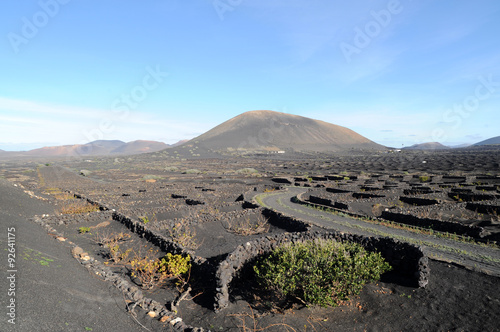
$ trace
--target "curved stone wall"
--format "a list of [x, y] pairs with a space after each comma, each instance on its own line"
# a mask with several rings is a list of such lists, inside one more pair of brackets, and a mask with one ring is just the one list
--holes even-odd
[[286, 233], [273, 236], [266, 236], [239, 246], [236, 250], [229, 254], [225, 260], [220, 263], [216, 273], [216, 281], [215, 310], [219, 311], [227, 307], [229, 303], [230, 284], [245, 264], [260, 256], [270, 252], [286, 243], [295, 243], [315, 239], [330, 239], [338, 241], [360, 243], [367, 251], [378, 251], [391, 265], [394, 271], [407, 280], [416, 287], [424, 287], [427, 285], [430, 272], [428, 264], [428, 258], [423, 252], [421, 248], [410, 244], [389, 238], [367, 237], [338, 232], [306, 232]]

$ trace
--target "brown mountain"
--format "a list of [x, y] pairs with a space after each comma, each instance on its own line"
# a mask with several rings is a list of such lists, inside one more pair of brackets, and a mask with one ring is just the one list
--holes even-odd
[[189, 141], [188, 139], [184, 139], [186, 140], [181, 140], [175, 143], [170, 145], [172, 147], [176, 147], [180, 146]]
[[221, 124], [184, 144], [184, 146], [193, 146], [208, 149], [216, 152], [233, 151], [238, 150], [242, 152], [247, 151], [302, 151], [335, 152], [353, 149], [362, 150], [383, 150], [387, 148], [366, 138], [347, 128], [322, 121], [295, 115], [271, 111], [250, 111], [237, 116]]
[[119, 140], [99, 140], [85, 144], [69, 145], [45, 147], [28, 151], [18, 152], [8, 152], [0, 153], [1, 156], [16, 157], [44, 157], [79, 156], [83, 157], [88, 156], [125, 155], [131, 155], [159, 151], [169, 147], [169, 145], [161, 142], [151, 141], [140, 141], [140, 140], [127, 143]]
[[114, 150], [126, 144], [125, 142], [117, 140], [98, 140], [85, 144], [69, 145], [57, 146], [45, 147], [28, 151], [23, 154], [33, 156], [93, 156], [106, 155], [110, 154]]
[[141, 140], [137, 140], [125, 144], [111, 151], [111, 153], [117, 153], [129, 155], [136, 154], [152, 152], [160, 151], [169, 147], [169, 145], [162, 142], [152, 141]]
[[474, 144], [474, 146], [494, 145], [499, 145], [500, 143], [500, 136], [496, 136], [498, 137], [495, 137], [485, 140], [482, 141]]
[[450, 147], [449, 147], [437, 142], [430, 142], [426, 143], [417, 144], [407, 147], [403, 148], [403, 149], [408, 150], [441, 150], [450, 149]]

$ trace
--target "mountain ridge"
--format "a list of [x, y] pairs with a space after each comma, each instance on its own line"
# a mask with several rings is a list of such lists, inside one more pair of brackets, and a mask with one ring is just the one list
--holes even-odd
[[404, 147], [403, 150], [444, 150], [451, 149], [451, 147], [447, 146], [444, 145], [438, 142], [428, 142], [424, 143], [416, 144], [408, 147]]
[[44, 147], [25, 151], [6, 151], [0, 150], [0, 154], [9, 157], [52, 157], [75, 156], [80, 156], [84, 157], [91, 156], [122, 155], [131, 155], [154, 152], [160, 151], [171, 146], [165, 143], [156, 141], [137, 140], [126, 143], [119, 140], [97, 140], [85, 144], [65, 145]]
[[495, 136], [497, 137], [494, 137], [481, 141], [472, 145], [476, 146], [491, 145], [496, 145], [500, 144], [500, 136]]
[[[297, 115], [266, 110], [257, 110], [242, 113], [216, 126], [204, 133], [190, 140], [183, 140], [171, 145], [159, 141], [137, 140], [126, 143], [120, 140], [98, 140], [84, 144], [53, 146], [48, 146], [27, 151], [7, 151], [0, 149], [0, 157], [5, 158], [17, 157], [104, 156], [131, 155], [164, 151], [165, 156], [173, 154], [178, 157], [208, 157], [226, 155], [298, 152], [311, 153], [347, 152], [356, 150], [361, 151], [382, 151], [393, 149], [379, 144], [345, 127], [319, 120]], [[435, 142], [422, 143], [402, 148], [402, 150], [441, 150], [457, 148], [477, 148], [487, 145], [500, 145], [500, 135], [485, 140], [472, 145], [451, 147]]]

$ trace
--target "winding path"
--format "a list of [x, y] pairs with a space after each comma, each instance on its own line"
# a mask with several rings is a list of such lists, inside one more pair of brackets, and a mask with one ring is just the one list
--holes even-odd
[[377, 223], [343, 216], [292, 202], [292, 198], [307, 191], [307, 189], [299, 187], [289, 187], [284, 190], [275, 192], [256, 195], [254, 200], [275, 211], [322, 228], [368, 236], [388, 236], [403, 241], [422, 246], [429, 257], [433, 259], [457, 264], [473, 270], [500, 277], [500, 249], [482, 246], [429, 235], [411, 232], [403, 229], [398, 229], [381, 225]]

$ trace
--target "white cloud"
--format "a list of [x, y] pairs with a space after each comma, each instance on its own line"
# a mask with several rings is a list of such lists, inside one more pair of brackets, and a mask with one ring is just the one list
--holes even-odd
[[67, 115], [86, 117], [97, 117], [102, 111], [86, 108], [71, 106], [51, 105], [24, 100], [5, 98], [0, 96], [0, 112], [16, 112], [33, 113], [32, 116], [35, 116], [36, 114], [49, 116], [52, 115], [69, 116]]
[[83, 144], [95, 140], [116, 140], [131, 141], [141, 139], [163, 141], [167, 143], [174, 143], [179, 140], [191, 138], [209, 129], [206, 124], [193, 121], [180, 121], [165, 116], [143, 111], [133, 111], [126, 113], [114, 112], [110, 109], [93, 109], [62, 105], [50, 105], [28, 101], [0, 98], [0, 143], [4, 145], [8, 142], [21, 143], [32, 146], [32, 143], [43, 142], [53, 142], [57, 145], [76, 144]]
[[433, 111], [427, 112], [408, 111], [403, 108], [399, 109], [394, 109], [384, 106], [364, 106], [344, 104], [330, 104], [308, 114], [307, 116], [328, 122], [348, 128], [371, 140], [384, 145], [394, 146], [409, 145], [426, 142], [430, 140], [432, 127], [436, 121]]

